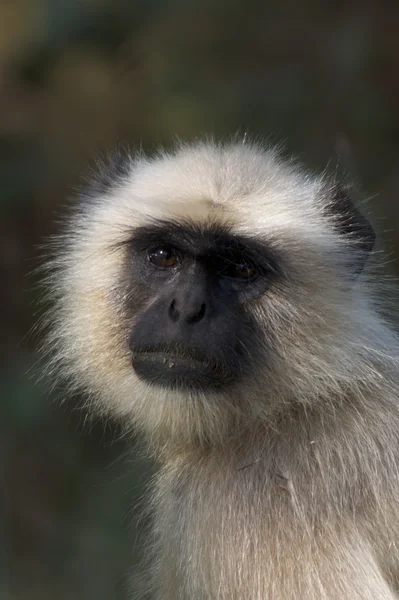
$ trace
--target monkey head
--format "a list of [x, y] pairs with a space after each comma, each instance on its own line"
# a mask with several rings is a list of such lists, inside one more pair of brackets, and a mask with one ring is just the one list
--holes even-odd
[[315, 404], [366, 377], [361, 342], [373, 333], [372, 301], [363, 267], [374, 242], [374, 232], [343, 191], [325, 177], [311, 176], [291, 163], [282, 161], [275, 151], [244, 143], [221, 145], [209, 142], [179, 146], [170, 153], [161, 152], [152, 159], [140, 156], [113, 161], [83, 197], [54, 243], [54, 257], [48, 268], [49, 289], [55, 303], [50, 316], [50, 333], [46, 343], [52, 354], [50, 369], [67, 377], [71, 389], [82, 388], [100, 411], [113, 413], [153, 438], [218, 443], [237, 428], [256, 421], [261, 424], [294, 403]]

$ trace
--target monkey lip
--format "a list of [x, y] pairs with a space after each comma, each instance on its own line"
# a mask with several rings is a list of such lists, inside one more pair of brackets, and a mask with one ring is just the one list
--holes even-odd
[[132, 365], [138, 377], [148, 383], [163, 387], [181, 388], [185, 389], [190, 388], [194, 388], [202, 389], [212, 387], [219, 387], [226, 379], [226, 372], [220, 364], [212, 361], [206, 361], [199, 358], [188, 355], [156, 351], [141, 351], [132, 353]]

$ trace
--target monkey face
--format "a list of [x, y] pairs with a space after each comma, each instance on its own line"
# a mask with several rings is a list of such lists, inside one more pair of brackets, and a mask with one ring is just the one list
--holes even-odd
[[126, 160], [122, 168], [111, 165], [110, 173], [82, 199], [63, 234], [58, 237], [53, 261], [49, 266], [48, 288], [55, 305], [49, 316], [50, 331], [45, 350], [52, 353], [49, 370], [67, 377], [71, 389], [83, 389], [99, 410], [112, 413], [150, 434], [186, 439], [219, 439], [227, 432], [248, 420], [268, 422], [272, 413], [296, 401], [312, 405], [328, 394], [338, 394], [357, 375], [364, 374], [360, 337], [372, 327], [370, 304], [371, 300], [362, 268], [375, 240], [372, 230], [347, 197], [325, 178], [312, 177], [257, 146], [235, 144], [224, 146], [208, 143], [182, 147], [151, 160], [141, 158]]
[[[232, 386], [251, 372], [251, 367], [259, 358], [259, 332], [247, 306], [263, 295], [279, 275], [277, 261], [268, 247], [248, 237], [233, 236], [226, 228], [218, 226], [199, 227], [187, 221], [179, 224], [162, 222], [138, 228], [129, 242], [128, 258], [125, 273], [126, 295], [129, 299], [126, 310], [133, 315], [129, 344], [134, 370], [140, 379], [150, 384], [171, 389], [211, 391]], [[134, 281], [134, 273], [140, 273], [139, 281]]]

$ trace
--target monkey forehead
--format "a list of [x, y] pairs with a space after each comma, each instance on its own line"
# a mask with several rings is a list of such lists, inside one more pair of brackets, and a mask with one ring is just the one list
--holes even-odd
[[240, 144], [225, 146], [204, 143], [191, 146], [182, 146], [173, 153], [164, 153], [151, 161], [138, 162], [133, 170], [131, 182], [127, 186], [127, 191], [150, 204], [154, 203], [159, 210], [170, 210], [193, 209], [193, 205], [203, 205], [204, 211], [224, 207], [246, 205], [253, 209], [257, 207], [280, 210], [286, 205], [291, 209], [301, 203], [302, 211], [314, 196], [315, 180], [311, 180], [289, 164], [281, 161], [274, 150], [263, 150], [259, 147]]
[[[295, 236], [303, 234], [308, 238], [313, 228], [315, 236], [328, 229], [326, 220], [319, 209], [319, 193], [324, 181], [319, 177], [309, 177], [292, 164], [281, 161], [276, 152], [248, 144], [218, 145], [211, 143], [200, 143], [195, 145], [181, 146], [171, 153], [162, 153], [152, 159], [133, 159], [129, 174], [97, 203], [94, 210], [101, 224], [107, 224], [112, 230], [111, 236], [114, 242], [126, 238], [128, 231], [153, 219], [166, 221], [191, 220], [197, 223], [216, 223], [230, 227], [240, 233], [260, 233], [264, 236], [291, 231]], [[106, 232], [106, 227], [102, 227], [102, 235]]]

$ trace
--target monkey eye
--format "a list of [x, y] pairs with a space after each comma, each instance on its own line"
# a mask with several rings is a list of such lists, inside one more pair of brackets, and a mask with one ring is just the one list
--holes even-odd
[[239, 262], [235, 263], [231, 262], [227, 262], [221, 270], [220, 275], [222, 277], [234, 279], [249, 280], [253, 279], [257, 274], [257, 269], [252, 263], [248, 262]]
[[176, 267], [179, 261], [179, 257], [177, 252], [172, 248], [164, 247], [160, 247], [149, 251], [148, 253], [148, 257], [151, 263], [157, 267], [163, 269], [170, 269]]

